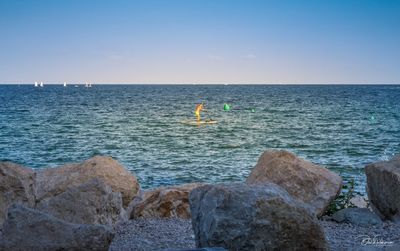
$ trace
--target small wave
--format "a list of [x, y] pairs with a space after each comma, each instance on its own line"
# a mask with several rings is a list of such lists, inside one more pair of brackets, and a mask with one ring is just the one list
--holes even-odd
[[222, 145], [218, 146], [218, 148], [223, 149], [230, 149], [241, 148], [242, 145], [240, 144], [224, 144], [226, 145]]
[[379, 159], [383, 161], [385, 161], [389, 160], [395, 156], [397, 154], [396, 149], [396, 145], [394, 144], [389, 144], [384, 150], [382, 155], [381, 155]]

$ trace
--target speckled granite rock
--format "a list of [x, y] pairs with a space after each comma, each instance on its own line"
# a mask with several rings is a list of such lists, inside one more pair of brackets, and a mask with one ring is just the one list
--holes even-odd
[[111, 226], [119, 221], [127, 220], [126, 213], [122, 205], [122, 200], [121, 193], [112, 191], [111, 187], [105, 184], [101, 181], [97, 179], [94, 179], [76, 187], [69, 187], [63, 192], [55, 196], [44, 199], [38, 204], [36, 208], [41, 211], [52, 215], [67, 222], [81, 224], [102, 224]]
[[0, 230], [6, 216], [8, 207], [13, 203], [17, 203], [25, 205], [29, 207], [35, 207], [34, 182], [35, 173], [29, 168], [25, 168], [21, 166], [11, 162], [0, 162]]
[[186, 219], [190, 219], [189, 194], [193, 189], [203, 185], [202, 183], [191, 183], [178, 186], [163, 187], [152, 190], [146, 191], [141, 192], [130, 204], [127, 211], [131, 219], [135, 218], [144, 217], [177, 217]]
[[33, 209], [27, 208], [21, 205], [14, 205], [9, 208], [7, 219], [4, 224], [2, 239], [0, 245], [0, 250], [80, 250], [108, 250], [110, 244], [114, 235], [111, 229], [102, 225], [90, 225], [74, 224], [63, 221], [52, 216]]
[[37, 191], [36, 193], [38, 202], [46, 198], [55, 196], [65, 191], [68, 187], [81, 185], [96, 177], [111, 187], [114, 192], [122, 192], [123, 206], [127, 207], [131, 200], [137, 193], [139, 189], [139, 184], [135, 176], [133, 175], [115, 160], [110, 157], [97, 156], [78, 164], [71, 164], [55, 168], [49, 168], [39, 171], [36, 176]]
[[400, 222], [400, 155], [396, 155], [393, 159], [370, 164], [365, 167], [365, 171], [367, 178], [367, 190], [369, 199], [373, 209], [384, 219], [392, 220]]
[[321, 216], [329, 205], [336, 197], [340, 192], [342, 184], [342, 180], [340, 176], [323, 167], [317, 165], [302, 159], [287, 151], [266, 151], [260, 157], [257, 164], [250, 174], [246, 181], [247, 184], [261, 184], [265, 182], [272, 182], [282, 187], [294, 198], [308, 204], [317, 216]]
[[190, 194], [190, 205], [193, 228], [196, 238], [196, 246], [201, 247], [222, 247], [232, 251], [238, 250], [327, 250], [327, 243], [315, 216], [313, 216], [303, 207], [301, 202], [294, 200], [283, 188], [271, 183], [255, 186], [245, 184], [235, 183], [233, 184], [207, 185], [194, 189]]

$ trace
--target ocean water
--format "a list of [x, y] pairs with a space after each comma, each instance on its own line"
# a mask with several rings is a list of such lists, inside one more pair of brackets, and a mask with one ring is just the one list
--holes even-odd
[[[190, 182], [210, 182], [243, 181], [255, 165], [260, 155], [267, 149], [286, 149], [308, 160], [325, 166], [341, 174], [345, 180], [355, 179], [358, 191], [365, 192], [364, 166], [369, 163], [388, 159], [400, 151], [400, 86], [343, 85], [285, 85], [281, 86], [267, 85], [254, 86], [218, 85], [96, 85], [91, 88], [55, 85], [37, 89], [31, 85], [0, 85], [0, 159], [13, 161], [32, 168], [49, 168], [72, 162], [80, 162], [95, 155], [111, 155], [137, 176], [142, 187], [146, 188]], [[180, 123], [186, 120], [194, 120], [194, 106], [204, 100], [207, 111], [202, 114], [204, 119], [211, 118], [218, 121], [216, 125], [191, 126]], [[222, 110], [226, 102], [233, 108], [229, 111]]]

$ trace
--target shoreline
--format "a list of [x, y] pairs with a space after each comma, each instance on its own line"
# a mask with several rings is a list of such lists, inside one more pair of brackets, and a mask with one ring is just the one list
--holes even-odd
[[[398, 185], [397, 180], [400, 155], [390, 160], [370, 164], [365, 167], [369, 195], [367, 199], [352, 193], [353, 187], [345, 187], [350, 192], [340, 193], [345, 188], [338, 174], [286, 151], [266, 150], [259, 158], [257, 163], [244, 182], [230, 182], [214, 184], [200, 183], [188, 183], [177, 186], [164, 186], [148, 190], [141, 188], [136, 176], [111, 157], [97, 156], [79, 163], [70, 164], [50, 169], [34, 170], [9, 162], [0, 162], [0, 249], [46, 249], [51, 242], [55, 249], [136, 250], [155, 250], [169, 248], [221, 247], [234, 250], [254, 250], [255, 244], [262, 245], [261, 250], [273, 248], [293, 248], [341, 250], [370, 248], [377, 250], [394, 247], [400, 248], [400, 229], [397, 224], [396, 206], [398, 197], [392, 187]], [[22, 236], [34, 236], [27, 239]], [[288, 236], [282, 239], [276, 236]]]

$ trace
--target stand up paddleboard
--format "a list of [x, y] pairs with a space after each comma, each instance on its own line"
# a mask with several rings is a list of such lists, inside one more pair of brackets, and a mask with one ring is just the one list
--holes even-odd
[[207, 120], [197, 121], [193, 121], [189, 120], [191, 121], [183, 121], [180, 123], [187, 125], [195, 125], [193, 126], [200, 125], [215, 124], [218, 122], [215, 120]]

